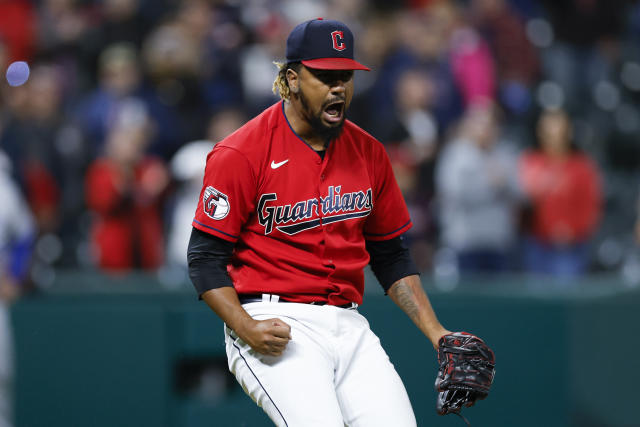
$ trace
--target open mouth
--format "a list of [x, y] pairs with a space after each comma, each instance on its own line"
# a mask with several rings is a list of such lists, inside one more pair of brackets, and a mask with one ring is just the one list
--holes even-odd
[[332, 123], [339, 123], [342, 121], [344, 113], [344, 105], [345, 105], [344, 101], [337, 101], [326, 106], [323, 111], [323, 117], [327, 122]]

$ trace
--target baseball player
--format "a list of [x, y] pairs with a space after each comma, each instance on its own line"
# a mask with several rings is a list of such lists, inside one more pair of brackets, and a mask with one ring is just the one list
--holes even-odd
[[11, 177], [11, 163], [4, 152], [0, 150], [0, 198], [3, 202], [0, 206], [0, 427], [14, 427], [12, 410], [14, 402], [13, 396], [14, 388], [14, 351], [12, 327], [10, 319], [10, 305], [20, 295], [20, 288], [27, 278], [33, 245], [37, 231], [31, 211], [18, 186]]
[[438, 320], [421, 285], [417, 271], [401, 236], [413, 225], [382, 144], [344, 117], [354, 92], [353, 71], [369, 69], [354, 60], [354, 36], [341, 21], [314, 19], [294, 27], [287, 40], [286, 61], [281, 64], [273, 89], [283, 98], [215, 146], [208, 156], [203, 185], [196, 212], [188, 252], [190, 277], [199, 295], [223, 321], [229, 368], [245, 391], [278, 426], [416, 426], [416, 420], [404, 386], [379, 341], [357, 309], [362, 302], [364, 287], [363, 268], [369, 263], [387, 294], [415, 323], [436, 348], [441, 337], [449, 333]]

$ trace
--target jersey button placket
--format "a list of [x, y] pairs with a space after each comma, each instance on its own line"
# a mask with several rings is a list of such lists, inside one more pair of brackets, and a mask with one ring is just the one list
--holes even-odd
[[[326, 195], [326, 188], [324, 184], [326, 177], [325, 168], [326, 170], [326, 163], [319, 168], [317, 191], [320, 199], [323, 200]], [[322, 204], [320, 204], [319, 209], [319, 215], [321, 219], [321, 224], [322, 222], [323, 215], [322, 208]], [[321, 161], [318, 161], [318, 165], [322, 163]]]
[[[322, 263], [324, 267], [334, 268], [333, 260], [327, 257], [325, 252], [327, 248], [326, 245], [327, 236], [326, 235], [329, 230], [330, 226], [323, 224], [323, 220], [322, 203], [319, 207], [319, 214], [321, 221], [322, 232], [324, 236], [322, 240], [325, 244], [323, 245], [321, 253], [322, 259]], [[321, 201], [327, 196], [326, 190], [327, 191], [326, 185], [324, 184], [326, 180], [326, 175], [325, 171], [326, 167], [326, 162], [325, 165], [321, 167], [320, 172], [318, 176], [318, 193]]]

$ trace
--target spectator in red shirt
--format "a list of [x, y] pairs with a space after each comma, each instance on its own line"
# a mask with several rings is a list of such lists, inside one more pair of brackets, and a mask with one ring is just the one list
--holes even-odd
[[520, 172], [523, 187], [531, 203], [532, 213], [530, 228], [530, 236], [525, 243], [525, 266], [527, 271], [565, 277], [575, 277], [585, 272], [588, 266], [588, 242], [598, 225], [601, 213], [601, 196], [600, 177], [597, 167], [586, 154], [579, 151], [572, 144], [572, 130], [569, 118], [563, 110], [545, 111], [538, 121], [537, 131], [539, 146], [536, 150], [525, 153], [521, 159]]
[[8, 51], [8, 63], [20, 60], [25, 61], [31, 60], [34, 52], [35, 44], [35, 32], [37, 25], [33, 2], [25, 0], [2, 0], [0, 3], [0, 39], [7, 45]]
[[149, 141], [149, 123], [142, 104], [137, 103], [124, 109], [107, 136], [105, 154], [92, 163], [87, 173], [86, 184], [86, 197], [88, 205], [94, 214], [91, 233], [92, 246], [97, 265], [104, 270], [112, 272], [127, 271], [136, 268], [152, 270], [161, 266], [164, 261], [164, 241], [161, 205], [169, 180], [169, 175], [166, 167], [160, 159], [144, 154]]

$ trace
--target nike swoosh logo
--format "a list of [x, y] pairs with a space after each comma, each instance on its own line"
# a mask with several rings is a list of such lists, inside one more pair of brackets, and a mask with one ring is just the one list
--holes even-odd
[[277, 163], [275, 163], [272, 159], [271, 166], [272, 169], [276, 169], [282, 166], [287, 163], [289, 159], [287, 159], [281, 162]]

